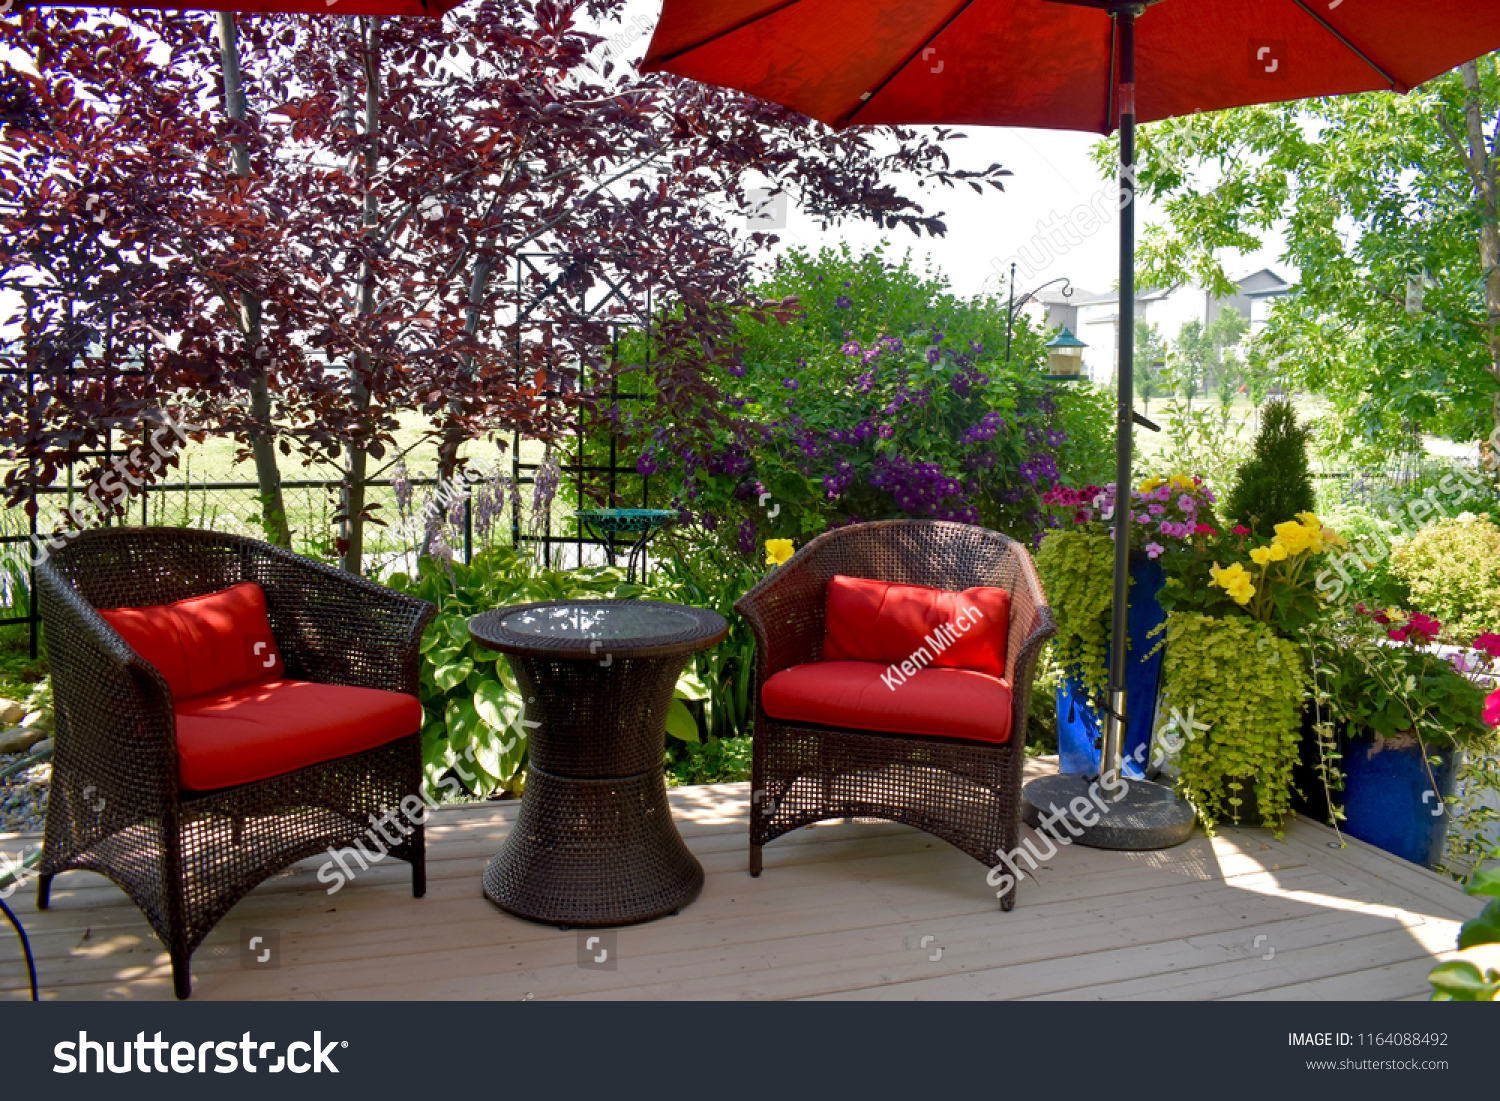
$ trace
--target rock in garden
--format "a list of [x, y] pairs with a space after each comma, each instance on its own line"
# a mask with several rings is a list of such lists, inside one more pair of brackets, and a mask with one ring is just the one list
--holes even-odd
[[17, 727], [0, 733], [0, 755], [21, 753], [47, 737], [47, 731], [35, 726]]
[[25, 714], [24, 708], [18, 703], [10, 700], [0, 700], [0, 726], [10, 727], [20, 724]]

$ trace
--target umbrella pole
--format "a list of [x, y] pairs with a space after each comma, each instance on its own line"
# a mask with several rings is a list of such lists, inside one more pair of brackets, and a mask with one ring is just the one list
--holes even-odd
[[[1144, 0], [1119, 0], [1108, 7], [1116, 22], [1119, 47], [1120, 156], [1119, 349], [1112, 629], [1108, 694], [1099, 776], [1065, 772], [1032, 780], [1023, 787], [1022, 809], [1027, 824], [1046, 832], [1060, 844], [1074, 843], [1093, 848], [1139, 851], [1161, 849], [1185, 842], [1191, 835], [1195, 819], [1193, 808], [1166, 786], [1141, 780], [1126, 780], [1122, 771], [1122, 748], [1127, 721], [1126, 678], [1132, 464], [1134, 326], [1135, 304], [1135, 19], [1145, 8]], [[1138, 761], [1143, 773], [1148, 762]]]
[[1106, 791], [1118, 791], [1127, 709], [1125, 678], [1127, 654], [1127, 628], [1130, 526], [1132, 522], [1132, 479], [1135, 269], [1135, 20], [1140, 10], [1133, 4], [1121, 4], [1115, 13], [1119, 45], [1119, 206], [1120, 228], [1119, 257], [1119, 319], [1117, 386], [1117, 420], [1112, 627], [1107, 710], [1100, 765]]

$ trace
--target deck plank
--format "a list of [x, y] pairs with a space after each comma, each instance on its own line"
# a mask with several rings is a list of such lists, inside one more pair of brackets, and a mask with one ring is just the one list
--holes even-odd
[[[579, 967], [578, 933], [513, 919], [482, 898], [478, 877], [515, 820], [514, 802], [437, 809], [428, 827], [428, 894], [412, 900], [407, 867], [392, 860], [374, 866], [331, 896], [316, 875], [326, 857], [302, 861], [251, 892], [210, 936], [193, 959], [196, 999], [1080, 999], [1409, 998], [1423, 996], [1434, 956], [1451, 954], [1459, 924], [1479, 908], [1446, 880], [1356, 841], [1337, 849], [1332, 830], [1300, 819], [1280, 842], [1266, 831], [1227, 829], [1161, 853], [1125, 853], [1063, 847], [1020, 883], [1017, 909], [1002, 914], [981, 865], [929, 835], [892, 823], [839, 821], [798, 830], [765, 848], [765, 873], [756, 880], [746, 874], [749, 784], [729, 784], [672, 790], [673, 815], [707, 875], [702, 896], [677, 916], [618, 930], [617, 971]], [[45, 997], [51, 999], [170, 1000], [171, 966], [141, 915], [111, 882], [90, 873], [68, 873], [53, 882], [53, 907], [39, 914], [30, 888], [10, 899], [31, 935]], [[236, 939], [242, 927], [275, 928], [281, 935], [281, 966], [273, 970], [243, 969]], [[0, 1000], [25, 997], [18, 947], [0, 936]], [[0, 850], [14, 853], [39, 839], [17, 834], [0, 840]]]

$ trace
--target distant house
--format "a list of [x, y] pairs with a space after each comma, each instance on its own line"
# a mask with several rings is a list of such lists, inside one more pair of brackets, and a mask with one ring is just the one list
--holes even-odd
[[[1227, 308], [1234, 308], [1250, 320], [1252, 334], [1265, 326], [1273, 300], [1290, 292], [1291, 284], [1266, 267], [1235, 280], [1237, 293], [1219, 299], [1195, 284], [1185, 283], [1172, 288], [1142, 290], [1136, 296], [1136, 317], [1154, 325], [1166, 340], [1173, 341], [1185, 323], [1194, 319], [1207, 326]], [[1111, 292], [1082, 299], [1075, 295], [1073, 306], [1076, 325], [1068, 325], [1088, 346], [1084, 353], [1085, 368], [1094, 382], [1107, 383], [1113, 380], [1118, 360], [1119, 296]]]
[[1062, 286], [1052, 286], [1043, 290], [1025, 304], [1021, 311], [1034, 322], [1049, 330], [1066, 327], [1075, 332], [1078, 328], [1079, 303], [1098, 297], [1092, 292], [1081, 288], [1073, 287], [1071, 295], [1064, 295]]

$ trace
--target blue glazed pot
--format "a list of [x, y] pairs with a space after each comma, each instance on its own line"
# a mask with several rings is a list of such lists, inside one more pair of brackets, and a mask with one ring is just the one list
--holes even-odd
[[[1156, 709], [1164, 649], [1153, 652], [1161, 638], [1150, 635], [1167, 618], [1157, 599], [1166, 577], [1160, 563], [1143, 555], [1132, 555], [1130, 566], [1131, 585], [1127, 624], [1128, 651], [1125, 681], [1129, 719], [1122, 747], [1127, 778], [1140, 778], [1144, 771], [1135, 762], [1149, 767], [1149, 747], [1156, 720]], [[1060, 772], [1096, 774], [1100, 767], [1100, 745], [1103, 733], [1098, 715], [1086, 704], [1086, 694], [1072, 676], [1064, 676], [1056, 692]]]
[[1440, 758], [1430, 771], [1417, 744], [1394, 747], [1388, 742], [1383, 747], [1370, 737], [1343, 738], [1341, 767], [1346, 779], [1343, 801], [1346, 818], [1343, 829], [1351, 836], [1427, 868], [1441, 860], [1449, 818], [1444, 801], [1454, 793], [1459, 750], [1429, 748], [1428, 756]]

